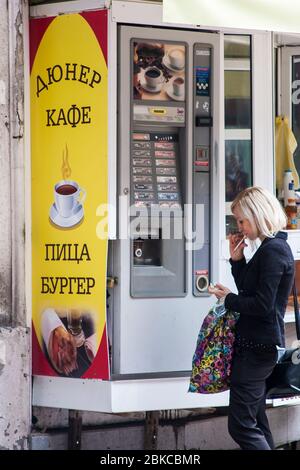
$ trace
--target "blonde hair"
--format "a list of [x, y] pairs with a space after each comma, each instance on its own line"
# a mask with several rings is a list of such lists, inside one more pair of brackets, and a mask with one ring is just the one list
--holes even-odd
[[233, 212], [235, 208], [239, 208], [241, 211], [244, 217], [248, 219], [252, 226], [256, 226], [259, 236], [267, 237], [271, 238], [275, 236], [278, 231], [286, 228], [287, 222], [287, 217], [281, 205], [274, 195], [265, 189], [258, 187], [249, 187], [238, 194], [231, 205], [231, 211]]

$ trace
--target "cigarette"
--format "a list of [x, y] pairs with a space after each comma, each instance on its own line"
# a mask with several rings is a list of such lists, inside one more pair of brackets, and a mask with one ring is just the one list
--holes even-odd
[[243, 237], [234, 249], [233, 252], [235, 252], [245, 239], [247, 237]]

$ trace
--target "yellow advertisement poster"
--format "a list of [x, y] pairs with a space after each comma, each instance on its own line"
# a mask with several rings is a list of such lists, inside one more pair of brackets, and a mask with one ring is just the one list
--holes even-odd
[[107, 21], [106, 10], [42, 19], [32, 19], [30, 27], [31, 72], [31, 163], [32, 185], [32, 305], [33, 327], [33, 374], [46, 375], [108, 379], [109, 375], [106, 327], [106, 280], [107, 240], [98, 238], [96, 232], [98, 207], [107, 203], [108, 185], [107, 160]]

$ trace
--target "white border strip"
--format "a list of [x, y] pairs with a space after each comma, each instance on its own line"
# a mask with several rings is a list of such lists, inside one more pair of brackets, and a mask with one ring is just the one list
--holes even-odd
[[252, 83], [253, 123], [253, 185], [262, 186], [272, 192], [274, 191], [275, 176], [274, 167], [274, 130], [273, 99], [273, 84], [272, 80], [273, 74], [273, 50], [272, 33], [262, 33], [264, 34], [252, 36], [253, 61], [252, 66]]
[[225, 140], [251, 140], [251, 129], [225, 129]]
[[107, 10], [108, 14], [108, 45], [108, 97], [108, 201], [109, 205], [108, 218], [108, 239], [116, 239], [117, 235], [117, 151], [117, 71], [117, 26], [115, 22], [111, 21], [111, 10]]
[[220, 406], [228, 406], [229, 393], [225, 392], [211, 395], [205, 395], [188, 392], [189, 378], [164, 378], [139, 380], [135, 379], [109, 382], [100, 380], [64, 378], [52, 378], [38, 376], [34, 378], [33, 397], [33, 405], [58, 408], [64, 408], [100, 412], [129, 412], [168, 409], [183, 409]]
[[251, 70], [251, 66], [250, 59], [225, 59], [224, 62], [224, 70], [227, 71], [249, 71]]
[[197, 30], [201, 30], [201, 32], [208, 32], [221, 31], [226, 34], [252, 34], [256, 33], [261, 34], [262, 30], [251, 30], [232, 28], [223, 28], [212, 26], [212, 27], [195, 24], [169, 23], [163, 21], [163, 4], [159, 3], [126, 1], [112, 0], [111, 4], [112, 12], [112, 19], [113, 21], [126, 24], [126, 23], [142, 25], [143, 26], [158, 26], [166, 28], [175, 28]]

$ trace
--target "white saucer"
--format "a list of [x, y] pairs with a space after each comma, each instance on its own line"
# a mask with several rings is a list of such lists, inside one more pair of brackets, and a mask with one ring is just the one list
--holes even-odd
[[156, 87], [149, 87], [146, 82], [144, 77], [140, 79], [140, 84], [143, 89], [148, 92], [153, 93], [158, 93], [162, 90], [163, 82], [158, 84]]
[[164, 90], [170, 98], [176, 101], [184, 101], [185, 97], [185, 93], [184, 92], [180, 95], [175, 95], [173, 89], [173, 80], [170, 80], [167, 85], [166, 84]]
[[53, 203], [51, 207], [49, 216], [52, 222], [56, 225], [60, 227], [67, 228], [72, 227], [80, 222], [84, 215], [83, 207], [82, 204], [78, 203], [75, 208], [71, 216], [67, 217], [63, 217], [58, 213], [57, 208], [55, 203]]
[[165, 55], [162, 60], [162, 63], [170, 70], [174, 72], [180, 72], [184, 70], [185, 66], [183, 64], [183, 67], [179, 68], [177, 68], [171, 65], [167, 56]]

